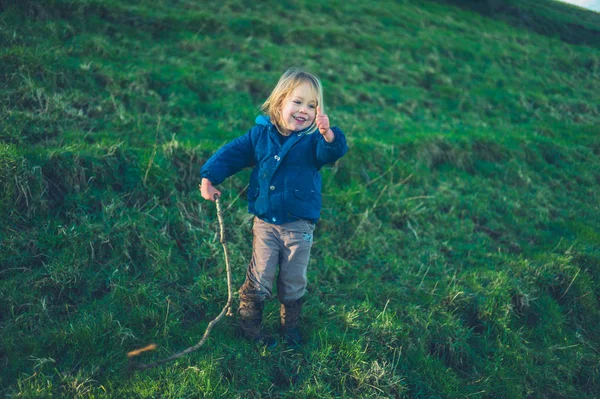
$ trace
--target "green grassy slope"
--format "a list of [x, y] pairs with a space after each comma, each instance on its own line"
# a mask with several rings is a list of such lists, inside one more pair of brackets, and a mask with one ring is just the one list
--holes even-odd
[[[110, 397], [561, 397], [593, 398], [600, 389], [600, 197], [600, 50], [600, 16], [552, 2], [519, 2], [520, 14], [489, 0], [484, 10], [464, 1], [416, 2], [300, 1], [262, 5], [240, 0], [221, 5], [185, 0], [123, 1], [109, 0], [5, 1], [0, 9], [0, 393], [7, 396]], [[284, 70], [293, 65], [305, 67], [322, 77], [329, 118], [346, 132], [351, 149], [346, 157], [323, 171], [324, 210], [315, 235], [303, 329], [308, 342], [301, 352], [290, 351], [283, 342], [270, 354], [238, 339], [233, 318], [217, 326], [204, 349], [160, 368], [128, 375], [126, 352], [154, 341], [160, 349], [142, 356], [145, 361], [161, 358], [196, 343], [225, 303], [227, 288], [215, 209], [198, 194], [198, 168], [221, 145], [250, 129], [259, 106]], [[249, 173], [244, 171], [222, 184], [235, 286], [242, 284], [251, 247], [251, 219], [243, 199]], [[267, 304], [266, 329], [276, 330], [278, 303]]]

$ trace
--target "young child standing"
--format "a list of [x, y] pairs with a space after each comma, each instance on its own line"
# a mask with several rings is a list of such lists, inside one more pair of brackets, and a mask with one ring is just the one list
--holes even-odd
[[315, 226], [320, 216], [321, 202], [321, 177], [319, 171], [324, 165], [333, 163], [347, 152], [346, 138], [340, 129], [331, 126], [323, 106], [323, 91], [320, 81], [312, 74], [292, 67], [282, 75], [273, 91], [261, 107], [264, 114], [256, 118], [256, 125], [245, 134], [220, 148], [201, 168], [201, 192], [204, 199], [214, 201], [214, 194], [222, 194], [214, 187], [245, 167], [253, 167], [247, 194], [249, 212], [255, 215], [253, 225], [253, 251], [245, 281], [240, 289], [239, 324], [244, 337], [274, 347], [275, 341], [261, 331], [262, 313], [265, 300], [271, 297], [274, 281], [277, 276], [277, 292], [280, 302], [281, 330], [286, 341], [294, 346], [302, 346], [299, 324], [303, 296], [307, 285], [307, 269]]

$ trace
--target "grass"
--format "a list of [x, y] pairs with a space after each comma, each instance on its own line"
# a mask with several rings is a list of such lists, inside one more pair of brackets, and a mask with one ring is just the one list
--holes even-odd
[[[599, 15], [554, 2], [387, 1], [367, 5], [354, 1], [274, 3], [261, 6], [241, 1], [213, 4], [176, 0], [118, 2], [113, 0], [7, 2], [0, 8], [0, 304], [0, 392], [7, 397], [487, 397], [593, 398], [599, 389], [600, 285], [600, 176]], [[214, 205], [200, 199], [198, 169], [218, 147], [249, 129], [260, 105], [284, 70], [291, 65], [303, 66], [322, 77], [328, 115], [348, 136], [350, 152], [335, 165], [323, 170], [324, 208], [315, 235], [303, 323], [307, 343], [300, 352], [290, 351], [283, 342], [270, 354], [238, 339], [233, 318], [218, 324], [204, 349], [159, 368], [129, 375], [125, 353], [154, 341], [158, 351], [142, 355], [146, 363], [195, 344], [226, 301], [225, 270]], [[222, 184], [235, 287], [242, 284], [251, 247], [251, 219], [243, 199], [250, 172], [244, 171]], [[276, 331], [278, 304], [271, 300], [266, 307], [266, 329]]]

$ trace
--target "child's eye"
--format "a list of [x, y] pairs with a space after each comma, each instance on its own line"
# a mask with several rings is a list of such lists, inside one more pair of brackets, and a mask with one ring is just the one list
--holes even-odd
[[292, 102], [296, 103], [294, 104], [300, 104], [301, 102], [296, 100]]
[[313, 105], [309, 105], [309, 108], [313, 109], [316, 107]]

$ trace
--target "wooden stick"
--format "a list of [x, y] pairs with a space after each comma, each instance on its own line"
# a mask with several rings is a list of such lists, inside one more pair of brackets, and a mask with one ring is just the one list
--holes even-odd
[[[228, 301], [218, 316], [209, 323], [202, 338], [197, 344], [164, 359], [151, 363], [136, 363], [131, 365], [130, 368], [134, 370], [140, 370], [149, 369], [179, 358], [198, 349], [203, 346], [214, 326], [222, 319], [225, 314], [228, 316], [233, 316], [231, 309], [232, 300], [231, 271], [228, 250], [224, 230], [224, 225], [221, 206], [218, 194], [215, 194], [214, 197], [217, 209], [217, 213], [220, 227], [220, 241], [223, 246], [226, 265], [228, 292]], [[154, 344], [128, 353], [128, 357], [133, 357], [145, 351], [155, 349], [156, 346], [148, 350]]]

